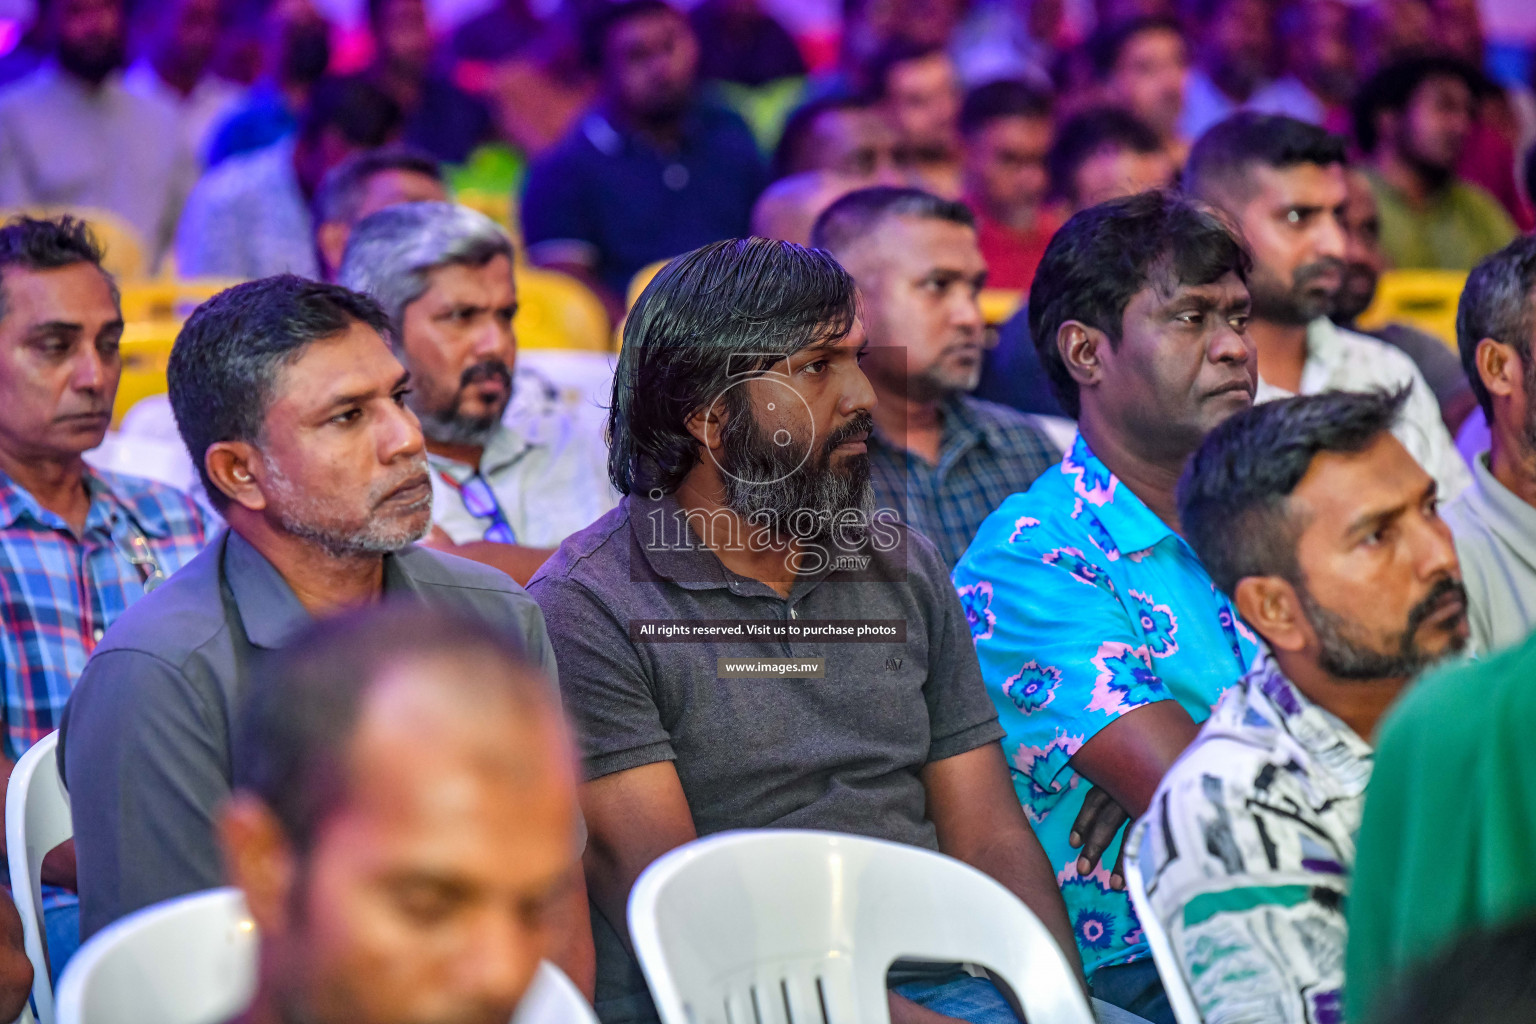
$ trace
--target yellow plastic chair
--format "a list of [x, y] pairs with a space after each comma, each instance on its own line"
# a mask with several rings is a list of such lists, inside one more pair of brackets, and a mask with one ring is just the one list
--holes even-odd
[[625, 305], [626, 310], [632, 309], [640, 295], [659, 272], [671, 260], [660, 260], [644, 267], [632, 277], [627, 287]]
[[609, 352], [611, 348], [609, 320], [600, 300], [583, 284], [571, 276], [547, 269], [524, 267], [518, 271], [517, 279], [519, 306], [514, 323], [519, 348]]
[[179, 320], [188, 316], [196, 306], [216, 294], [240, 282], [236, 279], [212, 278], [183, 279], [169, 278], [124, 280], [120, 284], [123, 315], [126, 321]]
[[990, 326], [998, 326], [1010, 319], [1023, 305], [1026, 299], [1025, 293], [1017, 290], [989, 288], [983, 289], [977, 299], [985, 322]]
[[1467, 278], [1467, 272], [1440, 270], [1398, 270], [1382, 273], [1372, 304], [1357, 320], [1362, 329], [1373, 330], [1391, 322], [1406, 323], [1439, 337], [1451, 348], [1456, 348], [1456, 315], [1460, 296]]
[[112, 211], [91, 207], [41, 206], [0, 210], [0, 224], [18, 215], [46, 218], [69, 214], [86, 221], [97, 240], [104, 248], [103, 267], [118, 280], [141, 278], [149, 274], [151, 251], [133, 225]]
[[171, 349], [180, 329], [180, 323], [174, 320], [131, 321], [126, 325], [121, 346], [122, 370], [113, 411], [112, 426], [116, 429], [129, 409], [140, 400], [167, 392], [167, 370]]

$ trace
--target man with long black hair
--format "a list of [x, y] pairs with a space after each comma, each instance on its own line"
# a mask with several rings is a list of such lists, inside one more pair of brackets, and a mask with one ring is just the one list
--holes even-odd
[[[652, 282], [628, 318], [610, 415], [610, 476], [625, 497], [617, 509], [567, 540], [528, 585], [550, 625], [564, 697], [581, 741], [587, 778], [582, 799], [591, 835], [586, 864], [598, 953], [597, 1010], [604, 1022], [655, 1020], [655, 1011], [629, 947], [624, 913], [631, 886], [648, 863], [699, 835], [743, 827], [811, 828], [859, 834], [940, 850], [980, 868], [1020, 896], [1048, 926], [1075, 970], [1076, 958], [1055, 879], [1013, 795], [962, 610], [937, 551], [924, 537], [872, 512], [868, 442], [874, 393], [859, 364], [864, 342], [852, 277], [825, 252], [753, 238], [718, 242], [675, 259]], [[894, 1021], [1014, 1021], [1012, 1012], [993, 985], [945, 966], [899, 964], [892, 973]]]

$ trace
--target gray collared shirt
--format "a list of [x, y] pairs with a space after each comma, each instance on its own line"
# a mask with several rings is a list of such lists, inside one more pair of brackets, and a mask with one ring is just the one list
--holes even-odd
[[1443, 517], [1451, 527], [1468, 597], [1468, 615], [1474, 649], [1489, 654], [1522, 641], [1536, 624], [1536, 510], [1498, 481], [1487, 467], [1487, 451], [1473, 459], [1473, 484], [1445, 508]]
[[[128, 609], [106, 633], [79, 680], [60, 725], [59, 760], [72, 801], [81, 901], [82, 939], [128, 913], [158, 901], [224, 883], [214, 829], [218, 809], [231, 790], [231, 728], [260, 653], [280, 646], [312, 619], [275, 567], [237, 533], [225, 532], [167, 582]], [[540, 608], [506, 575], [456, 557], [413, 546], [385, 557], [385, 597], [410, 597], [441, 608], [473, 614], [513, 633], [553, 679], [556, 668]]]

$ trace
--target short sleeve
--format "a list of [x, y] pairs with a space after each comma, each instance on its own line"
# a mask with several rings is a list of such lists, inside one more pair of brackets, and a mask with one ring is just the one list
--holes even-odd
[[70, 796], [78, 862], [82, 938], [87, 937], [126, 914], [159, 901], [223, 884], [223, 872], [215, 834], [215, 814], [230, 792], [227, 717], [180, 669], [158, 658], [138, 651], [108, 650], [92, 658], [80, 678], [61, 725], [60, 758]]
[[1018, 787], [1027, 812], [1038, 822], [1070, 790], [1073, 774], [1067, 762], [1096, 733], [1132, 709], [1174, 697], [1152, 667], [1152, 658], [1105, 566], [1077, 547], [1053, 543], [1035, 520], [1023, 518], [1006, 541], [973, 547], [956, 571], [955, 578], [986, 685], [1006, 735], [1003, 746], [1011, 768], [1029, 784]]
[[930, 720], [930, 762], [952, 757], [1003, 738], [995, 710], [984, 687], [964, 611], [931, 542], [911, 529], [905, 532], [909, 552], [931, 588], [929, 677], [922, 686]]
[[624, 626], [590, 590], [567, 577], [550, 575], [531, 580], [528, 590], [543, 610], [557, 664], [563, 701], [577, 734], [588, 780], [647, 764], [675, 759], [670, 736], [661, 721], [650, 680], [642, 670], [642, 661]]
[[1403, 371], [1411, 381], [1411, 387], [1394, 433], [1420, 464], [1437, 482], [1441, 500], [1454, 499], [1471, 484], [1471, 472], [1457, 449], [1446, 427], [1433, 391], [1415, 364], [1403, 352], [1391, 351], [1404, 364]]

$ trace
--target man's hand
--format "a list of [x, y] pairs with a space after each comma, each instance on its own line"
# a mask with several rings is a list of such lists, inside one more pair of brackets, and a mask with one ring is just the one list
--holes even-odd
[[72, 838], [65, 841], [46, 854], [41, 865], [41, 879], [46, 884], [59, 886], [74, 891], [78, 891], [75, 844]]
[[[1079, 875], [1086, 876], [1096, 868], [1108, 847], [1132, 818], [1105, 790], [1095, 786], [1088, 791], [1081, 809], [1074, 822], [1069, 837], [1069, 845], [1082, 848], [1076, 868]], [[1123, 843], [1109, 881], [1112, 889], [1121, 890], [1125, 885], [1123, 863], [1125, 850]]]

